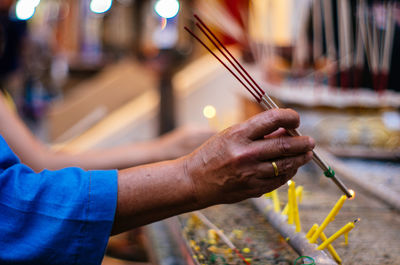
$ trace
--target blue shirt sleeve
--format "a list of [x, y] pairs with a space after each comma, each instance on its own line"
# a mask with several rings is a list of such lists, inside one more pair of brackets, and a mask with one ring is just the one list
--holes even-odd
[[37, 174], [19, 161], [0, 135], [0, 264], [100, 264], [106, 247], [113, 223], [117, 201], [117, 171], [87, 171], [77, 168], [68, 168], [56, 171], [45, 170]]

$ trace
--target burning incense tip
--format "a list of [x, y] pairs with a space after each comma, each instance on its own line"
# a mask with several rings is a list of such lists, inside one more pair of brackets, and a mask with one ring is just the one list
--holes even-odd
[[287, 185], [290, 185], [292, 182], [290, 179], [287, 183]]
[[356, 223], [360, 221], [362, 219], [358, 218], [356, 219], [355, 219], [353, 223]]
[[349, 192], [351, 196], [349, 199], [349, 200], [353, 200], [355, 197], [355, 191], [351, 189], [350, 188]]
[[167, 19], [166, 18], [162, 18], [161, 21], [161, 28], [163, 31], [166, 27], [167, 25]]
[[205, 106], [203, 110], [203, 114], [207, 119], [211, 119], [215, 118], [216, 114], [216, 110], [214, 106], [210, 105], [206, 105], [208, 106]]

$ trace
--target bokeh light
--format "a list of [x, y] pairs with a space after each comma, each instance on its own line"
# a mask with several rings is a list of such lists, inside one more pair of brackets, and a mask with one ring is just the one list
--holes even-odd
[[40, 0], [18, 0], [15, 7], [15, 12], [17, 19], [22, 20], [27, 20], [31, 18], [32, 18], [35, 13], [36, 7], [40, 2]]
[[90, 3], [90, 10], [95, 13], [99, 14], [107, 12], [111, 8], [112, 4], [112, 0], [92, 0]]
[[167, 19], [175, 17], [178, 13], [179, 11], [180, 5], [178, 0], [158, 0], [155, 5], [154, 8], [157, 14], [162, 17]]
[[26, 0], [24, 1], [28, 1], [32, 2], [32, 4], [36, 7], [39, 5], [41, 0]]
[[206, 106], [205, 106], [203, 110], [203, 114], [207, 119], [211, 119], [215, 117], [216, 115], [216, 110], [214, 106], [208, 105]]

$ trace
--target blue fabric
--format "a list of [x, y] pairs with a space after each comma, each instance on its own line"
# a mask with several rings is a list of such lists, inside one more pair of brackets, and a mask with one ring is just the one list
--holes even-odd
[[87, 171], [77, 168], [68, 168], [56, 171], [45, 170], [40, 173], [36, 173], [21, 163], [0, 135], [0, 264], [101, 264], [106, 245], [111, 231], [117, 202], [117, 171]]

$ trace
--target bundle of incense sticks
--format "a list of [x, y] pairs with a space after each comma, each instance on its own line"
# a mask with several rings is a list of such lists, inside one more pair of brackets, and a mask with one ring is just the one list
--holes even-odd
[[[384, 18], [384, 25], [381, 27], [384, 28], [380, 36], [376, 20], [369, 10], [366, 0], [359, 0], [358, 11], [358, 16], [360, 32], [360, 37], [364, 45], [368, 65], [373, 77], [373, 86], [376, 91], [382, 92], [387, 89], [388, 77], [390, 70], [390, 64], [392, 56], [395, 30], [395, 19], [394, 15], [395, 3], [394, 1], [390, 1], [383, 6], [380, 10], [381, 14]], [[374, 10], [374, 6], [372, 6], [372, 13]]]
[[[242, 84], [264, 109], [270, 109], [279, 108], [277, 105], [259, 85], [254, 80], [244, 68], [222, 43], [203, 21], [196, 15], [194, 15], [195, 19], [197, 20], [196, 25], [200, 30], [215, 47], [226, 59], [233, 68], [232, 69], [220, 58], [194, 33], [187, 27], [184, 28], [209, 51], [232, 75]], [[350, 192], [340, 179], [335, 176], [335, 173], [327, 163], [313, 150], [313, 161], [323, 170], [325, 175], [334, 181], [334, 182], [345, 194], [348, 198], [352, 197]], [[287, 130], [291, 136], [297, 136], [302, 135], [296, 130]], [[233, 71], [235, 70], [242, 78], [242, 79]]]
[[[325, 42], [327, 46], [327, 57], [331, 60], [337, 59], [339, 68], [337, 69], [340, 79], [337, 85], [343, 87], [353, 87], [357, 88], [362, 86], [364, 66], [364, 56], [366, 57], [368, 66], [372, 76], [372, 82], [371, 86], [378, 92], [384, 92], [387, 88], [390, 69], [390, 63], [392, 56], [395, 28], [395, 21], [394, 17], [395, 1], [377, 2], [373, 2], [372, 5], [365, 0], [354, 1], [353, 5], [356, 5], [356, 10], [352, 10], [352, 0], [337, 1], [337, 13], [338, 29], [337, 36], [338, 46], [336, 51], [335, 42], [335, 37], [333, 23], [334, 12], [331, 1], [313, 0], [314, 6], [314, 11], [318, 13], [320, 2], [322, 2], [324, 20]], [[321, 45], [320, 37], [321, 31], [318, 27], [314, 26], [314, 46]], [[319, 26], [320, 13], [313, 16], [313, 22]], [[354, 11], [357, 14], [354, 27], [352, 19]], [[318, 54], [319, 50], [314, 47], [314, 53]], [[335, 85], [333, 81], [330, 85]], [[375, 14], [379, 11], [379, 15]]]

